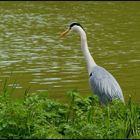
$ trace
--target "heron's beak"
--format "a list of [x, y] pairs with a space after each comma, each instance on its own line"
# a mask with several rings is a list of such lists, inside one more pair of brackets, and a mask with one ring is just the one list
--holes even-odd
[[70, 32], [70, 29], [67, 29], [67, 30], [61, 33], [60, 38], [64, 37], [65, 36]]

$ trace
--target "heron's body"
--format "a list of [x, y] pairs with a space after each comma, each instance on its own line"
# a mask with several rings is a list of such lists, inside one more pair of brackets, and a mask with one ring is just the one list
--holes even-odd
[[124, 102], [124, 100], [121, 88], [120, 87], [116, 80], [108, 71], [101, 67], [96, 64], [94, 60], [89, 51], [88, 47], [86, 34], [82, 27], [79, 23], [73, 23], [69, 26], [71, 27], [65, 32], [62, 34], [65, 34], [69, 32], [71, 30], [78, 32], [80, 36], [81, 40], [81, 48], [83, 52], [87, 65], [88, 72], [90, 77], [89, 80], [92, 91], [98, 96], [101, 103], [102, 104], [106, 104], [112, 101], [114, 98], [119, 99], [123, 102]]
[[122, 91], [119, 85], [113, 76], [107, 71], [103, 68], [99, 66], [95, 66], [92, 71], [90, 75], [90, 76], [89, 80], [91, 88], [94, 92], [99, 98], [99, 99], [102, 104], [106, 104], [111, 101], [112, 101], [113, 98], [120, 99], [124, 102], [124, 100], [123, 96]]

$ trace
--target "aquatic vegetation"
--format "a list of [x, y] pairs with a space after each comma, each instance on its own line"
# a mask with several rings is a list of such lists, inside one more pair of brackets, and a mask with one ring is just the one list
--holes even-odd
[[61, 139], [66, 138], [84, 138], [82, 139], [92, 138], [140, 138], [140, 106], [136, 104], [129, 98], [129, 102], [124, 105], [120, 102], [116, 100], [112, 102], [112, 103], [105, 107], [101, 106], [100, 105], [96, 96], [92, 96], [84, 97], [80, 96], [77, 92], [74, 91], [68, 92], [70, 103], [61, 103], [43, 96], [37, 95], [31, 95], [25, 92], [24, 100], [20, 101], [14, 101], [9, 95], [5, 87], [0, 96], [0, 138], [34, 138], [38, 139], [43, 138], [57, 138]]

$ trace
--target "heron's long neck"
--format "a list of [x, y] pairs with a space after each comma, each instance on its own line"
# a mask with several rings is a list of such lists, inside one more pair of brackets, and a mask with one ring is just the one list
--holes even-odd
[[87, 39], [85, 31], [81, 28], [79, 28], [78, 32], [79, 32], [81, 39], [81, 47], [85, 58], [87, 65], [89, 75], [91, 73], [94, 66], [96, 66], [96, 64], [93, 58], [90, 53], [88, 48]]

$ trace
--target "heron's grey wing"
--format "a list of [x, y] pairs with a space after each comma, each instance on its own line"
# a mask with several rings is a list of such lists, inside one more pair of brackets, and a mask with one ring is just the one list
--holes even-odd
[[122, 91], [119, 85], [113, 76], [107, 71], [103, 68], [99, 66], [97, 66], [93, 68], [92, 74], [90, 78], [90, 84], [92, 89], [96, 95], [100, 98], [101, 102], [105, 104], [109, 101], [110, 101], [114, 98], [118, 98], [122, 100], [124, 103], [124, 99], [123, 96]]

